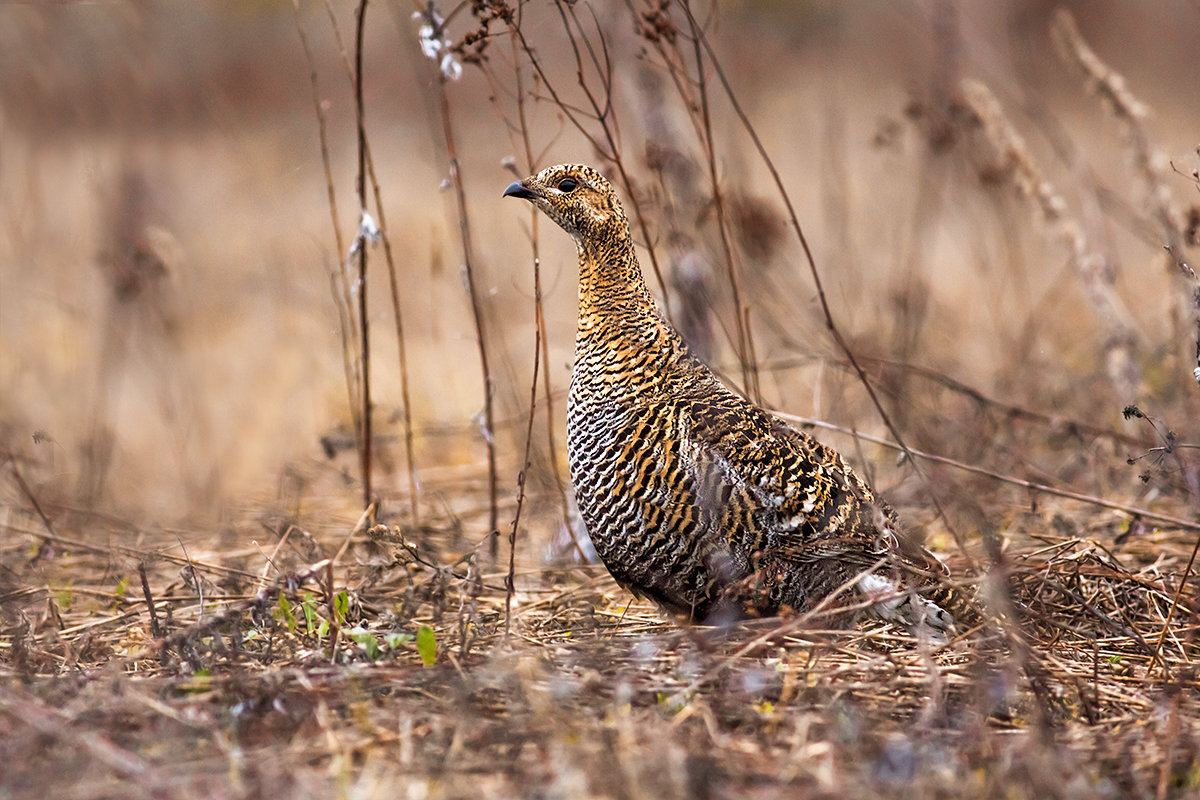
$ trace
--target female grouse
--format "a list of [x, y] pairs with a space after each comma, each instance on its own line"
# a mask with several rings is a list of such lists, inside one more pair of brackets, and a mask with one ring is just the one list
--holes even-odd
[[658, 312], [641, 273], [622, 206], [608, 181], [590, 166], [560, 164], [509, 186], [503, 195], [528, 199], [575, 238], [579, 254], [579, 317], [575, 359], [568, 403], [568, 455], [571, 478], [581, 515], [601, 560], [620, 584], [674, 612], [696, 620], [808, 610], [839, 588], [862, 594], [877, 614], [942, 637], [954, 629], [951, 614], [917, 592], [943, 596], [936, 583], [942, 566], [921, 547], [905, 543], [895, 514], [834, 451], [727, 389]]

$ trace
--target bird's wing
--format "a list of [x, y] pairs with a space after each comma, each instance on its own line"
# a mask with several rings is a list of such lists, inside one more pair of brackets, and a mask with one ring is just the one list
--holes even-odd
[[[810, 546], [824, 551], [837, 543], [875, 536], [880, 527], [872, 517], [874, 498], [868, 487], [854, 474], [836, 452], [749, 403], [720, 398], [726, 402], [695, 401], [681, 405], [679, 422], [687, 464], [701, 493], [721, 506], [713, 509], [729, 533], [744, 527], [754, 536], [754, 549]], [[850, 549], [863, 550], [861, 541], [856, 541]]]
[[750, 551], [772, 550], [785, 559], [808, 560], [842, 557], [866, 567], [884, 557], [897, 558], [922, 573], [941, 574], [941, 564], [906, 535], [892, 509], [880, 501], [837, 452], [763, 410], [733, 395], [712, 400], [698, 399], [681, 404], [679, 411], [684, 457], [698, 491], [725, 534], [742, 539]]

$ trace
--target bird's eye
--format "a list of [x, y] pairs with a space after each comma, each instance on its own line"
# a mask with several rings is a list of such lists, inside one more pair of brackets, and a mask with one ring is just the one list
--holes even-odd
[[574, 191], [578, 185], [577, 181], [571, 178], [564, 178], [558, 183], [557, 187], [559, 191], [566, 193]]

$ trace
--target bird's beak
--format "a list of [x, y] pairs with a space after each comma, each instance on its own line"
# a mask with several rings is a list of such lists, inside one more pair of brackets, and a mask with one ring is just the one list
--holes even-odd
[[503, 194], [504, 197], [512, 196], [532, 200], [538, 196], [519, 181], [513, 183], [507, 187]]

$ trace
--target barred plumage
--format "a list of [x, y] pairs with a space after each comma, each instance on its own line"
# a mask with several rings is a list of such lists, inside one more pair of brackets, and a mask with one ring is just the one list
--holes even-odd
[[951, 615], [921, 594], [937, 596], [941, 564], [923, 549], [905, 542], [895, 514], [834, 451], [729, 390], [690, 352], [682, 339], [660, 314], [642, 276], [621, 204], [610, 184], [594, 168], [560, 164], [509, 186], [504, 195], [528, 199], [574, 237], [580, 254], [579, 324], [568, 408], [568, 450], [571, 478], [580, 512], [600, 558], [619, 583], [669, 610], [695, 620], [807, 610], [857, 576], [856, 591], [874, 602], [875, 613], [942, 634], [954, 629]]

